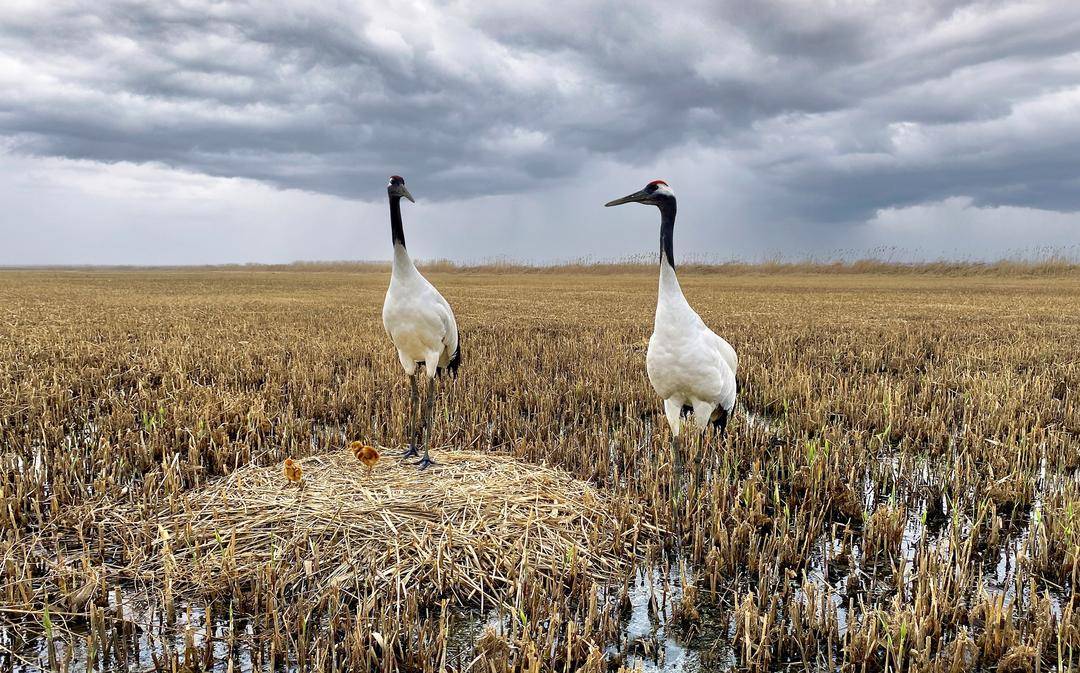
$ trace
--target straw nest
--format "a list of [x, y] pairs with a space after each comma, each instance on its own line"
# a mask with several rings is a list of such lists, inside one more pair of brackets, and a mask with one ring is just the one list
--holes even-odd
[[159, 565], [170, 591], [182, 595], [242, 595], [252, 588], [283, 583], [286, 591], [316, 598], [328, 591], [352, 592], [358, 600], [376, 595], [399, 599], [409, 596], [424, 602], [451, 598], [462, 605], [505, 600], [517, 581], [532, 579], [610, 581], [620, 577], [633, 553], [634, 515], [623, 510], [617, 516], [612, 501], [587, 483], [548, 468], [504, 456], [439, 452], [439, 465], [424, 472], [385, 457], [370, 474], [346, 451], [302, 459], [303, 486], [290, 485], [279, 467], [246, 467], [186, 498], [184, 504], [157, 514], [155, 550], [144, 557], [143, 564]]

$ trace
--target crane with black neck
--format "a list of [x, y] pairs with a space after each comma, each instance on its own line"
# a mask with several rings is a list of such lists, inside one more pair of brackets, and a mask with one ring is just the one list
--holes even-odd
[[723, 433], [734, 409], [737, 392], [736, 376], [738, 361], [735, 350], [727, 341], [710, 330], [686, 300], [676, 275], [673, 248], [673, 235], [677, 206], [675, 194], [664, 180], [653, 180], [640, 191], [606, 203], [606, 208], [632, 202], [658, 207], [660, 213], [660, 255], [659, 285], [653, 333], [650, 338], [646, 358], [647, 373], [654, 390], [663, 400], [665, 415], [672, 434], [673, 449], [677, 465], [680, 461], [679, 442], [683, 416], [689, 413], [695, 427], [702, 431], [711, 423]]
[[[445, 370], [455, 377], [461, 362], [460, 341], [456, 321], [449, 303], [417, 269], [406, 249], [401, 213], [401, 199], [414, 200], [401, 176], [390, 176], [387, 188], [389, 202], [393, 252], [391, 277], [382, 311], [383, 325], [396, 349], [401, 366], [410, 378], [410, 434], [408, 448], [401, 457], [406, 458], [421, 455], [418, 445], [422, 446], [422, 456], [417, 463], [422, 470], [435, 463], [430, 456], [430, 429], [436, 377]], [[419, 401], [417, 378], [421, 364], [427, 379], [427, 388], [422, 417], [418, 419]]]

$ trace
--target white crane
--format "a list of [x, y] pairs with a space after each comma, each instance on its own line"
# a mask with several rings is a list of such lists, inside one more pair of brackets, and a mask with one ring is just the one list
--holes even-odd
[[692, 419], [698, 430], [704, 430], [710, 421], [717, 426], [722, 434], [735, 405], [737, 391], [736, 376], [738, 362], [735, 351], [729, 343], [709, 329], [685, 299], [675, 273], [672, 239], [677, 207], [675, 194], [664, 180], [654, 180], [638, 192], [607, 203], [607, 207], [633, 202], [657, 206], [661, 212], [659, 289], [653, 334], [650, 338], [646, 360], [648, 376], [656, 392], [664, 401], [665, 414], [672, 433], [673, 448], [678, 465], [679, 457], [678, 445], [683, 413], [692, 412]]
[[[419, 273], [406, 250], [400, 207], [402, 197], [414, 202], [402, 176], [391, 176], [387, 188], [389, 199], [391, 227], [394, 254], [390, 284], [385, 298], [382, 315], [384, 327], [397, 350], [400, 362], [411, 381], [410, 433], [409, 446], [402, 458], [420, 456], [416, 444], [423, 443], [422, 459], [416, 463], [423, 470], [434, 463], [429, 454], [431, 416], [437, 375], [445, 369], [455, 376], [461, 360], [458, 330], [452, 309], [449, 304], [430, 282]], [[418, 424], [416, 419], [419, 403], [417, 384], [418, 366], [423, 363], [428, 382], [422, 421]]]

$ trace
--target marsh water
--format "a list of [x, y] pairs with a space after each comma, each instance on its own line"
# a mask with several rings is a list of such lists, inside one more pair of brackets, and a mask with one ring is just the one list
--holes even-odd
[[[152, 605], [133, 603], [119, 605], [110, 597], [107, 613], [122, 616], [126, 637], [100, 653], [88, 645], [93, 624], [57, 612], [50, 615], [27, 615], [12, 626], [0, 627], [0, 671], [61, 670], [169, 670], [167, 654], [195, 650], [203, 653], [200, 661], [181, 661], [188, 670], [249, 671], [270, 669], [255, 620], [217, 608], [209, 619], [204, 605], [182, 605], [170, 616]], [[695, 584], [697, 570], [683, 560], [677, 550], [662, 563], [634, 569], [628, 608], [624, 610], [618, 639], [605, 645], [606, 660], [652, 673], [729, 671], [739, 664], [734, 610], [739, 596], [749, 590], [749, 582], [736, 578], [699, 603], [699, 617], [689, 626], [674, 618], [685, 586]], [[920, 544], [948, 545], [949, 502], [933, 496], [927, 485], [941, 480], [944, 463], [940, 458], [903, 456], [885, 451], [862, 477], [863, 511], [872, 512], [883, 503], [902, 500], [905, 517], [898, 567], [910, 570]], [[1040, 470], [1032, 506], [1012, 512], [1002, 533], [1004, 541], [997, 551], [978, 559], [982, 593], [1003, 596], [1006, 601], [1029, 600], [1032, 589], [1049, 598], [1054, 615], [1060, 618], [1063, 604], [1070, 600], [1067, 589], [1042, 582], [1037, 588], [1018, 576], [1018, 556], [1040, 514], [1045, 495], [1067, 482], [1080, 482], [1080, 471], [1050, 472], [1044, 465]], [[871, 597], [886, 590], [880, 567], [865, 561], [856, 547], [847, 567], [830, 566], [828, 560], [843, 543], [840, 537], [827, 534], [817, 539], [804, 577], [832, 601], [842, 631], [847, 627], [849, 603], [844, 599], [856, 591]], [[508, 622], [495, 611], [458, 610], [452, 616], [445, 660], [447, 668], [464, 669], [473, 661], [475, 643], [486, 630], [506, 631]], [[748, 423], [782, 435], [783, 423], [774, 418], [749, 414]], [[312, 435], [312, 442], [323, 446], [340, 434], [325, 429]], [[301, 662], [278, 659], [277, 670], [302, 670]], [[801, 587], [794, 592], [797, 598], [806, 599]]]

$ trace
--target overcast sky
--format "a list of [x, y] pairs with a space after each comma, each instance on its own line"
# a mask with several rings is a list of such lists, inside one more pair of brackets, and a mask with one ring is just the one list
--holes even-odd
[[391, 248], [384, 186], [390, 173], [403, 174], [418, 203], [404, 205], [407, 241], [415, 257], [471, 261], [500, 257], [538, 262], [579, 258], [616, 258], [657, 249], [658, 219], [655, 209], [634, 205], [604, 210], [602, 203], [664, 178], [680, 197], [675, 256], [725, 258], [880, 256], [903, 258], [998, 258], [1053, 248], [1077, 254], [1080, 243], [1080, 2], [735, 0], [692, 2], [372, 2], [345, 0], [314, 3], [201, 0], [146, 2], [4, 0], [0, 5], [0, 264], [167, 264], [388, 258]]

